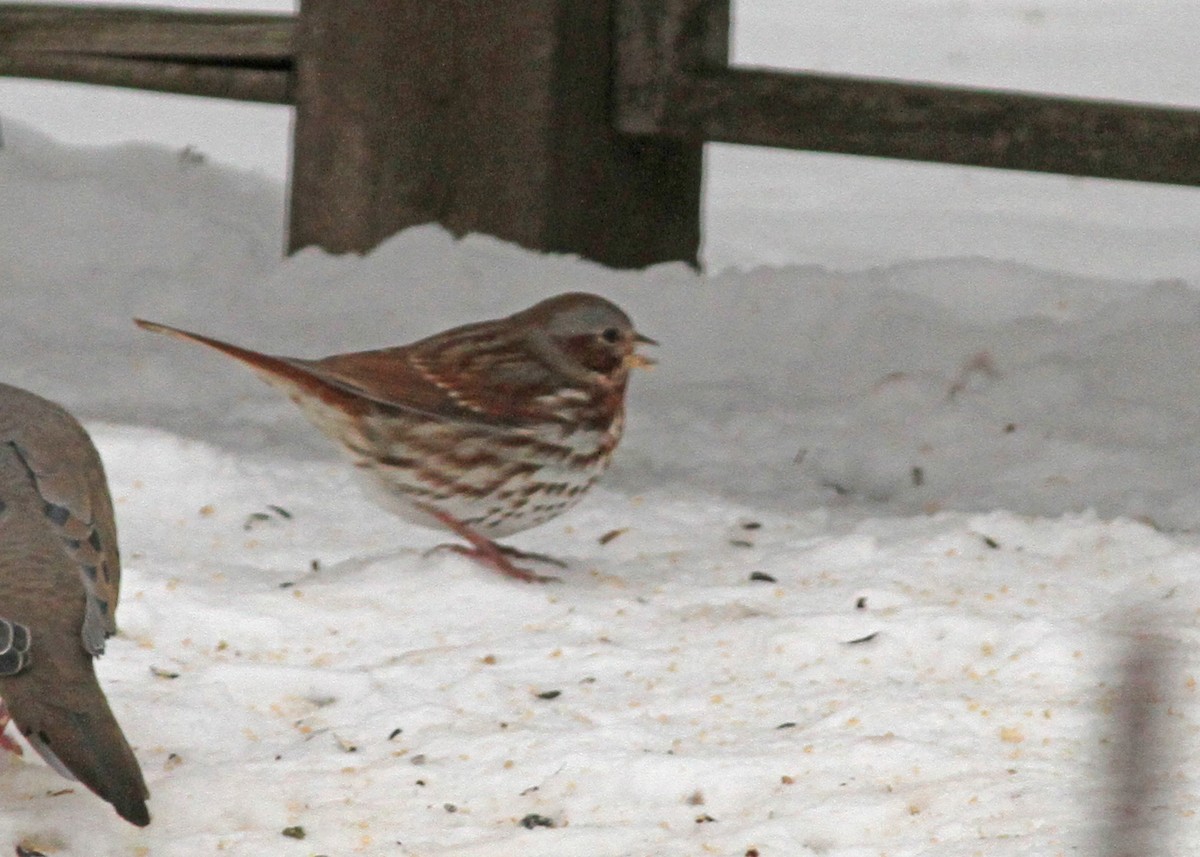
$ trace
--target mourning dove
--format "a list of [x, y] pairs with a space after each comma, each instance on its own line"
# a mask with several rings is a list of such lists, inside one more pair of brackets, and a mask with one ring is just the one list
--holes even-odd
[[84, 428], [60, 406], [20, 389], [0, 383], [0, 698], [22, 734], [46, 761], [62, 775], [77, 780], [115, 807], [118, 814], [139, 827], [150, 823], [145, 802], [149, 795], [140, 767], [107, 702], [94, 671], [93, 659], [103, 652], [106, 638], [114, 633], [120, 569], [112, 504], [100, 458]]

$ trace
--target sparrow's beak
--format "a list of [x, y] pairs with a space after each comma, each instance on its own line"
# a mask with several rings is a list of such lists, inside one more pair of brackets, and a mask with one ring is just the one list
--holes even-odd
[[[630, 354], [625, 358], [624, 363], [625, 367], [629, 369], [649, 367], [655, 365], [657, 361], [649, 357], [635, 352]], [[654, 340], [641, 334], [635, 333], [633, 339], [638, 343], [657, 346], [659, 344]]]

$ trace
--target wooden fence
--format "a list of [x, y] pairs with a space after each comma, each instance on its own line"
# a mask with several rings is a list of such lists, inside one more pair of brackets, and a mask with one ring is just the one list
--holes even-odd
[[290, 193], [289, 250], [316, 244], [333, 252], [365, 252], [403, 227], [437, 220], [455, 233], [482, 231], [535, 249], [576, 253], [620, 268], [698, 258], [703, 142], [715, 141], [1200, 186], [1200, 111], [825, 75], [733, 68], [728, 65], [729, 0], [354, 0], [302, 0], [298, 16], [0, 4], [0, 74], [294, 105], [296, 113]]

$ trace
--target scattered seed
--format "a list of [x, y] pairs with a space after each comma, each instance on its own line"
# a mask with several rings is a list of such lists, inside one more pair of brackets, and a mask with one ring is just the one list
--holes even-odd
[[458, 807], [452, 803], [444, 803], [443, 808], [446, 812], [451, 813], [455, 813], [458, 811]]
[[761, 528], [762, 524], [757, 521], [746, 521], [741, 524], [743, 529], [748, 530], [757, 530]]
[[348, 753], [352, 753], [357, 752], [358, 748], [355, 744], [334, 734], [334, 740], [342, 751]]
[[599, 537], [598, 542], [601, 545], [605, 545], [627, 532], [629, 528], [616, 528], [605, 533]]
[[686, 798], [687, 805], [694, 806], [701, 806], [705, 804], [705, 799], [701, 790], [697, 789]]
[[860, 596], [856, 601], [855, 605], [855, 609], [860, 609], [858, 610], [866, 609], [867, 605], [867, 596]]
[[46, 857], [45, 853], [28, 846], [17, 844], [15, 848], [16, 857]]
[[[243, 525], [243, 529], [247, 531], [251, 530], [256, 524], [274, 520], [270, 514], [263, 512], [255, 512], [248, 515]], [[286, 509], [277, 505], [268, 504], [267, 508], [274, 512], [277, 517], [281, 519], [288, 520], [292, 519], [292, 514]]]
[[205, 154], [190, 144], [188, 144], [178, 151], [177, 156], [180, 164], [187, 166], [196, 166], [204, 164], [206, 160]]
[[321, 564], [319, 559], [314, 558], [310, 562], [310, 570], [313, 572], [319, 572], [321, 569]]
[[878, 632], [873, 632], [862, 637], [850, 640], [845, 642], [846, 645], [852, 645], [864, 643], [871, 641], [878, 636]]
[[1005, 433], [1011, 433], [1015, 432], [1017, 428], [1017, 424], [1010, 422], [1005, 425], [1004, 430]]
[[785, 729], [794, 728], [798, 725], [793, 721], [787, 721], [782, 723], [775, 727], [777, 729]]
[[561, 695], [561, 690], [548, 690], [536, 694], [537, 698], [545, 700], [553, 700]]
[[986, 546], [992, 549], [998, 549], [1000, 546], [999, 542], [989, 536], [985, 535], [981, 537], [983, 541]]
[[764, 572], [756, 571], [751, 573], [749, 577], [750, 581], [761, 582], [776, 583], [778, 579]]
[[710, 815], [706, 814], [702, 814], [702, 815], [695, 817], [695, 824], [700, 824], [712, 822], [717, 820]]
[[423, 779], [419, 779], [415, 781], [415, 785], [422, 787], [426, 786], [426, 781], [423, 780]]
[[556, 824], [551, 818], [534, 813], [530, 813], [523, 817], [518, 824], [525, 828], [531, 830], [537, 827], [555, 828]]
[[744, 857], [760, 857], [760, 851], [756, 848], [749, 848], [745, 853]]
[[150, 666], [151, 673], [156, 677], [164, 679], [175, 679], [179, 677], [180, 673], [163, 668], [154, 666]]
[[295, 586], [295, 581], [284, 581], [278, 585], [280, 589], [287, 589]]
[[302, 840], [306, 838], [306, 830], [301, 826], [296, 825], [285, 827], [281, 832], [283, 836], [298, 840]]
[[923, 469], [919, 466], [914, 466], [911, 470], [911, 474], [912, 484], [916, 487], [922, 486], [924, 482], [924, 474]]
[[731, 546], [745, 548], [751, 548], [754, 546], [752, 542], [744, 539], [732, 539], [728, 542]]
[[402, 735], [403, 729], [398, 727], [392, 730], [392, 732], [388, 736], [388, 741], [393, 741], [397, 736]]
[[953, 401], [958, 394], [965, 391], [970, 384], [974, 375], [978, 375], [988, 378], [997, 378], [999, 373], [990, 354], [984, 350], [972, 356], [963, 366], [958, 376], [948, 389], [947, 400]]
[[417, 766], [423, 765], [427, 762], [427, 758], [425, 754], [416, 754], [410, 758], [410, 764]]
[[272, 520], [268, 514], [259, 512], [249, 514], [243, 524], [243, 530], [247, 531], [251, 530], [256, 523]]

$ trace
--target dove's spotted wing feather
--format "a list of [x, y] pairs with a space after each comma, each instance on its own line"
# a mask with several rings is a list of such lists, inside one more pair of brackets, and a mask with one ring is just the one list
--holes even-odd
[[[149, 822], [145, 801], [148, 795], [140, 768], [109, 707], [94, 673], [93, 658], [102, 649], [105, 635], [115, 629], [114, 615], [119, 571], [112, 508], [99, 458], [83, 428], [61, 408], [22, 390], [0, 384], [0, 640], [11, 654], [24, 648], [23, 663], [13, 673], [0, 668], [0, 694], [22, 734], [51, 765], [64, 774], [75, 777], [110, 803], [128, 820], [141, 826]], [[8, 656], [0, 645], [0, 663]]]
[[30, 647], [30, 635], [27, 627], [18, 623], [6, 619], [0, 618], [0, 676], [7, 676], [16, 675], [31, 664]]
[[[118, 601], [120, 564], [112, 505], [101, 460], [81, 426], [61, 408], [22, 390], [0, 384], [0, 442], [7, 445], [23, 465], [42, 500], [42, 514], [75, 562], [88, 601], [81, 632], [86, 648], [95, 655], [104, 652], [104, 639], [117, 631], [115, 616]], [[33, 421], [26, 416], [28, 407], [39, 407], [39, 419]], [[73, 455], [63, 456], [62, 450], [71, 450]]]

